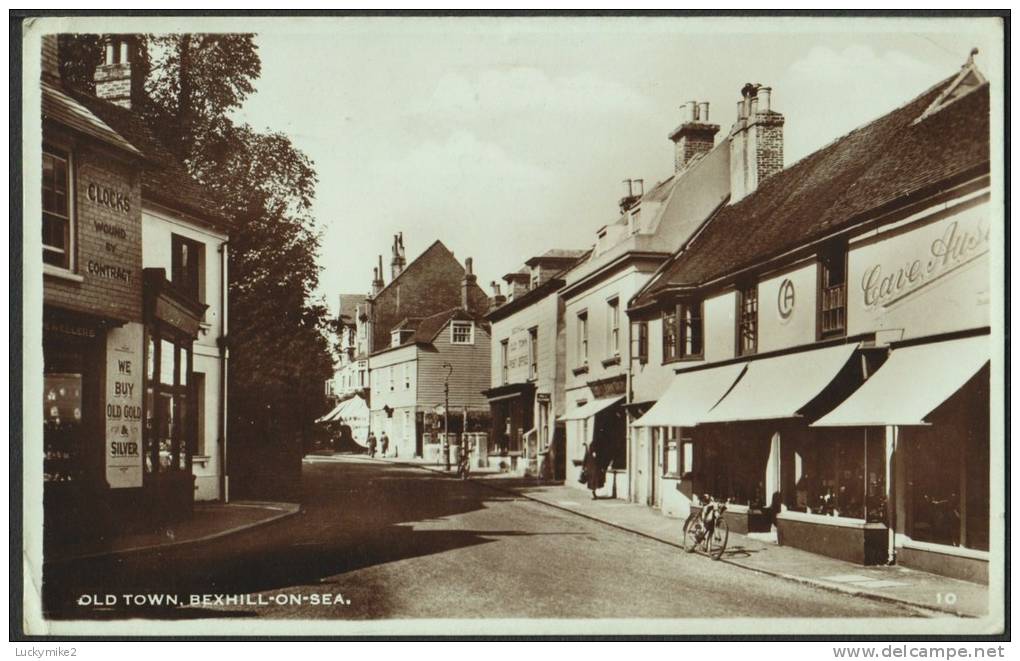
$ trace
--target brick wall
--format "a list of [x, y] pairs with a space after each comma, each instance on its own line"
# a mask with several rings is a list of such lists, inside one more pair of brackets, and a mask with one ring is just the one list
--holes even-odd
[[[407, 317], [426, 317], [461, 305], [461, 291], [464, 269], [454, 256], [441, 243], [436, 243], [410, 265], [398, 280], [394, 281], [372, 301], [372, 352], [389, 346], [391, 328]], [[473, 285], [471, 289], [471, 304], [476, 314], [483, 315], [488, 309], [488, 297], [480, 287]]]
[[96, 96], [125, 107], [130, 107], [132, 81], [131, 76], [131, 65], [127, 63], [100, 65], [95, 72]]
[[74, 262], [73, 272], [82, 278], [82, 282], [48, 276], [44, 278], [44, 304], [76, 311], [126, 320], [140, 321], [142, 317], [142, 281], [141, 192], [138, 171], [134, 166], [109, 157], [95, 149], [79, 148], [72, 153], [74, 222], [73, 227]]

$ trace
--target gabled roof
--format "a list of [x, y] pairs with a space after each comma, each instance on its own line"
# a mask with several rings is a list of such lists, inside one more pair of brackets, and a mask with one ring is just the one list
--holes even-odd
[[87, 108], [65, 92], [57, 85], [43, 80], [41, 84], [41, 99], [42, 115], [44, 119], [50, 119], [136, 156], [142, 156], [140, 151]]
[[234, 222], [219, 211], [219, 206], [210, 196], [206, 188], [197, 182], [171, 152], [164, 147], [152, 133], [139, 113], [95, 97], [75, 91], [72, 96], [136, 147], [147, 158], [142, 173], [142, 186], [143, 198], [197, 217], [220, 231], [230, 232]]
[[405, 339], [397, 346], [388, 346], [373, 353], [373, 355], [385, 352], [400, 347], [405, 347], [413, 344], [422, 345], [431, 345], [447, 325], [453, 321], [473, 321], [477, 327], [487, 331], [490, 326], [484, 317], [473, 315], [469, 312], [459, 307], [446, 310], [425, 318], [406, 318], [393, 328], [393, 331], [414, 329], [414, 333]]
[[472, 321], [482, 328], [488, 328], [488, 324], [483, 317], [478, 317], [463, 309], [458, 307], [425, 318], [420, 321], [412, 341], [421, 344], [431, 344], [450, 321]]
[[[401, 272], [380, 290], [376, 297], [391, 288], [394, 284], [398, 283], [403, 279], [409, 278], [409, 273], [415, 273], [420, 267], [426, 257], [437, 252], [444, 252], [453, 257], [453, 253], [441, 242], [443, 241], [437, 239], [426, 249], [407, 264]], [[371, 296], [368, 298], [375, 298]]]
[[736, 203], [722, 207], [688, 246], [633, 302], [635, 307], [650, 303], [658, 292], [668, 288], [697, 286], [723, 277], [860, 222], [876, 210], [894, 205], [908, 196], [933, 192], [950, 180], [980, 175], [989, 169], [989, 98], [987, 82], [935, 113], [917, 121], [953, 79], [946, 79], [905, 105], [857, 129], [762, 182], [758, 190]]
[[342, 322], [352, 324], [356, 321], [357, 306], [364, 302], [366, 298], [364, 294], [339, 294], [339, 312], [338, 317]]

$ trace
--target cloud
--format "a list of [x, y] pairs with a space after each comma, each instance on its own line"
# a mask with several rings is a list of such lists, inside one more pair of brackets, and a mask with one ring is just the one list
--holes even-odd
[[627, 86], [586, 72], [572, 75], [551, 76], [544, 71], [534, 67], [513, 66], [499, 69], [487, 69], [471, 76], [458, 73], [447, 73], [439, 79], [431, 96], [414, 105], [413, 112], [435, 118], [455, 118], [458, 122], [481, 116], [491, 120], [526, 113], [531, 116], [576, 116], [582, 113], [612, 115], [621, 112], [645, 112], [653, 106], [651, 100]]
[[[775, 87], [775, 107], [787, 116], [785, 151], [787, 163], [792, 163], [834, 139], [908, 102], [949, 74], [941, 63], [930, 63], [896, 50], [877, 51], [868, 46], [852, 45], [840, 49], [817, 45], [791, 64], [783, 77]], [[796, 99], [795, 103], [784, 103], [784, 99]], [[828, 136], [820, 144], [819, 136]]]

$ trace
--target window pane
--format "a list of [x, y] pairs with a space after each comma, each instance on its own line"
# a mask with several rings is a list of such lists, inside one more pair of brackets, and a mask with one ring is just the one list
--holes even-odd
[[160, 373], [160, 383], [165, 385], [172, 386], [175, 384], [174, 373], [175, 364], [174, 359], [176, 351], [176, 346], [168, 340], [164, 339], [161, 342]]

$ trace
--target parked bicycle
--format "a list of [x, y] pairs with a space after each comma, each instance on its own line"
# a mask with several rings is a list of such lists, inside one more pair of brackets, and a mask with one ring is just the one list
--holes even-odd
[[728, 540], [728, 528], [724, 515], [727, 503], [713, 499], [710, 495], [705, 495], [702, 500], [705, 503], [700, 512], [692, 512], [688, 517], [683, 526], [683, 547], [686, 552], [691, 553], [700, 548], [714, 560], [719, 560], [725, 550]]

